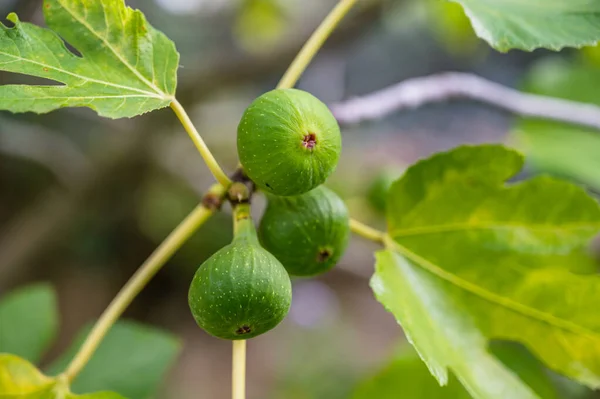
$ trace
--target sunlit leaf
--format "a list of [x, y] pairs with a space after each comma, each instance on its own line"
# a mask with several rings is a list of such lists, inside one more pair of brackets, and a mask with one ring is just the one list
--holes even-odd
[[537, 48], [546, 48], [554, 50], [559, 50], [564, 47], [581, 47], [594, 44], [600, 40], [600, 2], [593, 0], [525, 0], [521, 1], [509, 0], [448, 0], [461, 4], [470, 20], [477, 35], [488, 42], [491, 46], [501, 51], [516, 49], [531, 51]]
[[513, 372], [487, 351], [490, 339], [514, 340], [522, 343], [549, 367], [590, 387], [600, 387], [600, 318], [595, 307], [600, 299], [600, 277], [596, 274], [575, 274], [572, 270], [591, 271], [596, 267], [585, 251], [587, 243], [600, 229], [600, 207], [581, 187], [543, 176], [515, 184], [505, 184], [522, 166], [522, 158], [518, 153], [500, 146], [489, 146], [461, 147], [450, 152], [438, 154], [413, 166], [392, 186], [388, 201], [389, 249], [379, 252], [372, 287], [377, 297], [395, 316], [434, 376], [443, 384], [447, 381], [449, 368], [475, 398], [530, 398], [538, 396]]
[[457, 56], [465, 57], [475, 52], [482, 43], [477, 37], [474, 32], [470, 21], [466, 15], [463, 8], [458, 4], [453, 2], [434, 0], [429, 0], [427, 4], [427, 10], [430, 21], [429, 25], [438, 40], [444, 45], [445, 49]]
[[0, 303], [0, 353], [10, 353], [21, 357], [33, 362], [38, 362], [57, 334], [58, 328], [58, 313], [55, 294], [51, 286], [44, 284], [37, 284], [14, 291], [1, 298]]
[[[89, 362], [73, 383], [72, 390], [77, 393], [81, 393], [106, 389], [117, 392], [131, 399], [146, 399], [154, 394], [170, 366], [179, 352], [180, 346], [178, 339], [170, 334], [155, 328], [128, 321], [119, 321], [111, 329]], [[66, 366], [80, 346], [89, 331], [88, 326], [79, 335], [70, 349], [50, 367], [50, 374], [56, 374]]]
[[[176, 89], [176, 74], [179, 57], [174, 45], [166, 36], [149, 25], [141, 12], [125, 6], [123, 0], [45, 0], [43, 6], [47, 29], [20, 21], [15, 13], [7, 17], [15, 26], [10, 28], [0, 24], [0, 70], [24, 74], [56, 81], [55, 85], [29, 85], [21, 84], [0, 86], [0, 109], [15, 112], [31, 112], [44, 113], [63, 107], [89, 107], [97, 111], [100, 115], [113, 118], [130, 117], [168, 106]], [[81, 57], [68, 50], [62, 39], [71, 45], [80, 53]]]
[[70, 393], [64, 382], [58, 379], [45, 376], [30, 363], [23, 359], [13, 355], [4, 354], [0, 354], [0, 398], [5, 399], [126, 399], [117, 393], [107, 391], [81, 395], [77, 395]]

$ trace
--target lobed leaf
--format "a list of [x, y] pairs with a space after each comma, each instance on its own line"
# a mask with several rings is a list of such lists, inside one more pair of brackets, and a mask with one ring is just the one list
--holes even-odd
[[525, 1], [505, 0], [448, 0], [461, 4], [470, 20], [477, 35], [499, 51], [507, 51], [511, 49], [519, 49], [529, 51], [539, 48], [545, 48], [558, 51], [564, 47], [580, 47], [596, 44], [600, 39], [600, 2], [593, 0], [529, 0]]
[[20, 289], [8, 294], [0, 300], [0, 353], [10, 353], [24, 358], [32, 362], [38, 362], [56, 336], [58, 329], [58, 312], [55, 293], [50, 285], [43, 284], [37, 284]]
[[515, 340], [522, 343], [551, 368], [590, 387], [600, 387], [600, 319], [597, 315], [596, 304], [600, 299], [600, 278], [597, 274], [584, 275], [573, 272], [593, 272], [597, 267], [584, 251], [587, 243], [600, 229], [600, 206], [578, 186], [545, 177], [509, 185], [503, 183], [519, 171], [523, 158], [514, 151], [495, 145], [474, 147], [462, 147], [446, 153], [438, 154], [413, 166], [392, 186], [388, 199], [389, 248], [377, 254], [376, 272], [371, 283], [378, 300], [395, 315], [409, 339], [440, 383], [446, 384], [449, 368], [475, 398], [532, 398], [538, 396], [510, 370], [489, 353], [488, 344], [491, 339]]
[[51, 378], [44, 375], [30, 363], [25, 360], [14, 355], [4, 354], [0, 354], [0, 398], [13, 399], [126, 399], [118, 394], [106, 391], [83, 395], [75, 395], [69, 392], [68, 388], [62, 382], [57, 379]]
[[[58, 82], [54, 85], [39, 85], [35, 86], [22, 84], [0, 86], [0, 110], [44, 113], [63, 107], [90, 107], [103, 116], [112, 118], [131, 117], [167, 106], [171, 103], [176, 87], [176, 78], [179, 56], [172, 41], [148, 24], [143, 14], [126, 6], [122, 0], [44, 0], [44, 14], [48, 29], [19, 21], [16, 14], [11, 14], [7, 17], [15, 26], [10, 28], [0, 23], [0, 70], [24, 74]], [[80, 53], [81, 57], [68, 50], [63, 39]]]

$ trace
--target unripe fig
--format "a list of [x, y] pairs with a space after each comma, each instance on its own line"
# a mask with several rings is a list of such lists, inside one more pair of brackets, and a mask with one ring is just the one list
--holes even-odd
[[393, 182], [397, 180], [402, 175], [402, 171], [398, 169], [387, 169], [380, 172], [374, 179], [369, 187], [367, 194], [367, 198], [371, 206], [377, 211], [381, 213], [385, 213], [388, 192]]
[[260, 246], [253, 223], [249, 217], [236, 223], [236, 233], [232, 243], [218, 251], [201, 265], [194, 276], [189, 292], [189, 304], [193, 315], [198, 325], [210, 334], [217, 337], [231, 340], [248, 339], [267, 332], [279, 324], [288, 313], [291, 302], [291, 282], [288, 274], [280, 262], [272, 255]]
[[239, 158], [245, 172], [258, 187], [270, 193], [282, 196], [298, 195], [307, 192], [323, 183], [334, 170], [339, 159], [341, 148], [341, 137], [338, 123], [325, 104], [309, 93], [295, 89], [277, 89], [266, 93], [254, 100], [244, 113], [238, 127], [237, 143]]
[[332, 268], [341, 257], [348, 243], [350, 232], [348, 211], [344, 203], [335, 193], [323, 185], [309, 192], [298, 196], [288, 197], [268, 195], [268, 205], [261, 221], [259, 229], [259, 237], [264, 247], [279, 259], [290, 274], [300, 276], [308, 276], [322, 273]]

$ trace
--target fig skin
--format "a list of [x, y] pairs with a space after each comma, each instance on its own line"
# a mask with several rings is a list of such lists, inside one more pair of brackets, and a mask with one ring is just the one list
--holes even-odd
[[403, 175], [403, 170], [390, 168], [382, 171], [375, 177], [370, 186], [367, 193], [367, 199], [372, 208], [380, 214], [385, 214], [386, 210], [387, 195], [392, 183], [399, 179]]
[[238, 156], [246, 174], [263, 191], [282, 196], [298, 195], [309, 191], [322, 184], [336, 168], [341, 150], [341, 134], [336, 120], [325, 104], [309, 93], [295, 89], [277, 89], [266, 93], [255, 99], [242, 116], [238, 128], [237, 140]]
[[345, 204], [339, 196], [323, 185], [311, 191], [298, 196], [290, 197], [268, 196], [268, 205], [259, 226], [259, 235], [261, 242], [265, 248], [279, 259], [289, 273], [296, 276], [312, 276], [323, 273], [334, 267], [343, 254], [348, 244], [350, 232], [348, 211]]
[[276, 258], [260, 246], [252, 220], [248, 218], [239, 222], [233, 242], [220, 250], [203, 263], [197, 271], [191, 283], [188, 299], [191, 311], [198, 325], [214, 337], [230, 340], [249, 339], [271, 330], [283, 320], [289, 311], [292, 295], [290, 278], [285, 269]]

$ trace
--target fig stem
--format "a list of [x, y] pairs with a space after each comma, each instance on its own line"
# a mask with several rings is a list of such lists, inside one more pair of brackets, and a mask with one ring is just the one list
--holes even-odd
[[350, 228], [352, 232], [365, 238], [372, 241], [382, 244], [386, 243], [385, 242], [386, 233], [369, 226], [356, 220], [351, 218], [350, 221]]
[[245, 399], [245, 390], [246, 368], [246, 340], [233, 340], [232, 367], [232, 399]]
[[172, 109], [175, 113], [186, 131], [201, 155], [207, 166], [217, 181], [223, 186], [227, 187], [231, 184], [231, 180], [224, 172], [216, 160], [192, 122], [182, 105], [174, 98], [170, 105]]
[[258, 240], [255, 226], [253, 221], [251, 217], [251, 211], [249, 203], [239, 203], [234, 206], [233, 211], [233, 219], [234, 239], [242, 239], [254, 241]]
[[[208, 208], [201, 203], [179, 224], [140, 267], [124, 286], [108, 306], [95, 324], [76, 354], [60, 377], [70, 382], [78, 375], [88, 362], [112, 326], [151, 279], [194, 232], [215, 212], [215, 208]], [[219, 184], [215, 184], [209, 189], [209, 193], [225, 196], [225, 189]]]
[[341, 21], [354, 5], [357, 0], [340, 0], [338, 3], [321, 23], [304, 45], [291, 64], [278, 84], [276, 88], [290, 88], [294, 86], [308, 65], [322, 46], [326, 40]]

